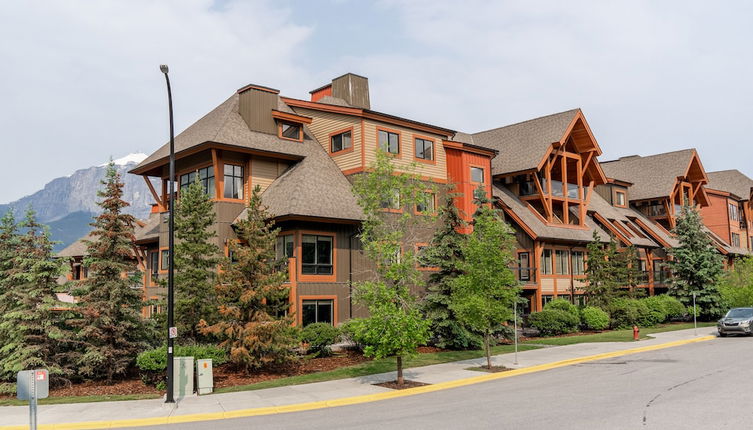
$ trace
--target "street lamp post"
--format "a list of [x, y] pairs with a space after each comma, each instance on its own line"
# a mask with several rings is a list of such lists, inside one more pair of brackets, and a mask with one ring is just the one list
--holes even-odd
[[167, 366], [166, 403], [174, 403], [173, 377], [174, 369], [173, 356], [174, 358], [174, 338], [177, 334], [173, 328], [174, 322], [174, 212], [175, 207], [174, 196], [175, 172], [174, 137], [173, 110], [170, 81], [168, 74], [169, 70], [167, 65], [160, 65], [160, 70], [164, 74], [166, 81], [168, 98], [170, 138], [169, 150], [169, 174], [168, 225], [168, 275], [167, 320], [168, 333], [167, 356]]

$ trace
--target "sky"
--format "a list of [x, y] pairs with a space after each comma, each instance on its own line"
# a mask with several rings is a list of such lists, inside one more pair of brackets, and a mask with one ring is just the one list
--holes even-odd
[[157, 66], [168, 63], [173, 90], [176, 130], [181, 131], [246, 84], [253, 83], [280, 89], [283, 95], [306, 99], [309, 91], [348, 71], [369, 77], [372, 109], [461, 131], [478, 132], [580, 106], [603, 151], [602, 161], [633, 154], [647, 155], [691, 147], [698, 149], [706, 171], [738, 169], [753, 178], [753, 3], [741, 1], [467, 1], [427, 0], [370, 2], [351, 0], [292, 1], [190, 0], [159, 1], [155, 0], [0, 1], [0, 121], [2, 156], [0, 203], [10, 202], [42, 188], [51, 179], [134, 152], [151, 153], [168, 139], [165, 81]]

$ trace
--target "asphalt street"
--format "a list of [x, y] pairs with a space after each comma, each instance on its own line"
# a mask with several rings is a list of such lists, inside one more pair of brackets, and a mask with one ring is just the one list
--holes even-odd
[[139, 428], [164, 429], [359, 429], [467, 429], [474, 428], [515, 429], [753, 429], [753, 338], [732, 337], [587, 363], [458, 388], [378, 402], [301, 412], [226, 420]]

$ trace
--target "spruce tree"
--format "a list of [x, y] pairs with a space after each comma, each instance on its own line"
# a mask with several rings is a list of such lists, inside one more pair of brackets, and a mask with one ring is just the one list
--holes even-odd
[[[8, 210], [0, 220], [0, 315], [5, 314], [10, 307], [15, 301], [11, 294], [6, 294], [10, 289], [10, 275], [9, 271], [13, 268], [13, 262], [18, 253], [19, 239], [18, 226], [14, 214], [12, 210]], [[5, 344], [2, 332], [0, 330], [0, 345]]]
[[673, 258], [668, 262], [673, 274], [670, 289], [670, 294], [676, 297], [687, 306], [692, 305], [692, 294], [696, 292], [696, 302], [701, 318], [710, 319], [720, 316], [723, 312], [718, 283], [723, 271], [722, 258], [713, 245], [709, 237], [704, 230], [701, 218], [697, 210], [686, 205], [676, 221], [676, 227], [671, 231], [676, 235], [680, 246], [666, 250]]
[[212, 202], [199, 182], [197, 177], [197, 181], [182, 191], [177, 206], [175, 222], [176, 235], [175, 256], [175, 281], [176, 295], [175, 308], [176, 324], [181, 337], [197, 341], [200, 336], [197, 325], [202, 319], [212, 324], [216, 309], [214, 289], [214, 279], [219, 258], [219, 248], [211, 241], [216, 237], [216, 233], [212, 228], [216, 218]]
[[620, 287], [623, 270], [620, 269], [620, 260], [615, 242], [611, 237], [608, 245], [602, 242], [598, 233], [594, 231], [592, 240], [587, 246], [588, 259], [585, 271], [587, 284], [584, 288], [585, 295], [587, 296], [589, 305], [600, 307], [604, 309], [608, 307], [612, 300], [622, 295]]
[[230, 243], [233, 259], [224, 261], [215, 286], [218, 305], [216, 321], [213, 325], [201, 320], [199, 327], [202, 334], [215, 336], [220, 341], [220, 345], [229, 351], [231, 362], [241, 369], [248, 371], [268, 366], [287, 364], [296, 358], [293, 349], [297, 343], [290, 316], [285, 316], [285, 311], [289, 309], [289, 289], [285, 284], [287, 272], [277, 270], [275, 247], [278, 232], [261, 202], [261, 191], [258, 185], [253, 190], [247, 210], [247, 217], [236, 224], [236, 234], [242, 244]]
[[72, 333], [66, 330], [64, 322], [65, 312], [55, 293], [58, 286], [57, 279], [63, 272], [63, 264], [54, 258], [53, 245], [46, 227], [37, 222], [35, 212], [29, 208], [20, 226], [24, 233], [16, 237], [13, 215], [4, 217], [2, 224], [2, 243], [13, 247], [15, 251], [12, 257], [1, 262], [6, 269], [1, 302], [5, 305], [0, 318], [0, 330], [3, 334], [3, 343], [0, 347], [0, 379], [10, 380], [19, 370], [47, 368], [56, 382], [65, 381], [70, 375], [69, 349], [67, 344], [71, 341]]
[[427, 287], [427, 293], [422, 304], [422, 311], [430, 322], [435, 345], [441, 348], [458, 349], [479, 349], [482, 345], [482, 339], [477, 335], [469, 331], [458, 321], [454, 311], [450, 308], [453, 279], [463, 273], [460, 267], [463, 257], [462, 248], [467, 237], [461, 230], [468, 225], [461, 217], [458, 209], [454, 204], [452, 195], [448, 195], [439, 213], [439, 217], [442, 222], [441, 226], [436, 232], [429, 246], [419, 258], [424, 265], [438, 268], [429, 277]]
[[112, 162], [108, 165], [105, 177], [101, 182], [103, 189], [97, 193], [101, 199], [98, 203], [103, 212], [95, 218], [93, 223], [92, 240], [87, 242], [87, 255], [83, 262], [89, 271], [89, 276], [73, 294], [79, 298], [80, 317], [73, 322], [80, 329], [79, 336], [83, 344], [77, 359], [78, 370], [85, 378], [104, 379], [110, 384], [114, 378], [124, 375], [134, 362], [137, 354], [150, 346], [148, 341], [156, 335], [149, 322], [141, 317], [141, 310], [144, 305], [143, 294], [136, 276], [128, 276], [138, 269], [133, 252], [134, 230], [134, 217], [122, 212], [129, 204], [122, 199], [124, 185], [116, 168]]
[[[624, 295], [628, 295], [629, 297], [636, 298], [641, 296], [643, 292], [638, 290], [637, 286], [642, 283], [640, 270], [638, 253], [634, 246], [631, 245], [615, 253], [613, 266], [616, 273], [619, 286], [623, 288], [619, 291]], [[627, 291], [623, 290], [626, 286]]]

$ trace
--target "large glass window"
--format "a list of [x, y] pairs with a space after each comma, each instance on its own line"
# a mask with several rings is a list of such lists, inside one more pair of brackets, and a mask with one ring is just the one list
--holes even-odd
[[572, 251], [572, 266], [574, 275], [584, 275], [584, 251]]
[[294, 237], [291, 233], [287, 235], [277, 237], [276, 248], [276, 254], [278, 260], [283, 259], [290, 258], [294, 256]]
[[302, 128], [300, 124], [289, 123], [287, 122], [282, 122], [280, 126], [280, 133], [283, 138], [301, 141], [303, 137], [302, 134]]
[[168, 270], [169, 262], [169, 250], [162, 250], [161, 253], [161, 270]]
[[379, 148], [384, 151], [394, 154], [399, 154], [400, 151], [399, 146], [399, 135], [396, 133], [380, 130], [378, 133]]
[[731, 238], [732, 246], [739, 247], [740, 247], [740, 235], [737, 233], [731, 233]]
[[552, 253], [550, 249], [545, 249], [543, 250], [542, 261], [542, 273], [547, 275], [552, 274]]
[[333, 272], [333, 236], [303, 235], [301, 247], [302, 257], [302, 274], [331, 275]]
[[568, 263], [569, 255], [569, 251], [565, 250], [555, 250], [555, 274], [569, 274], [569, 261]]
[[419, 138], [415, 138], [415, 157], [419, 159], [428, 160], [430, 161], [434, 159], [434, 150], [433, 141], [425, 139]]
[[730, 219], [734, 221], [739, 221], [739, 217], [738, 206], [735, 204], [730, 203], [729, 205], [728, 203], [729, 209], [729, 211]]
[[522, 252], [518, 254], [519, 278], [519, 280], [524, 281], [528, 281], [532, 278], [529, 269], [530, 269], [529, 252]]
[[180, 191], [185, 190], [191, 184], [196, 181], [197, 175], [199, 183], [203, 186], [204, 190], [210, 197], [215, 198], [215, 183], [214, 170], [212, 166], [210, 166], [180, 176]]
[[384, 201], [382, 201], [380, 205], [382, 209], [401, 210], [400, 197], [399, 191], [393, 190], [390, 197]]
[[238, 165], [226, 164], [224, 166], [224, 197], [234, 199], [243, 199], [243, 167]]
[[351, 148], [352, 143], [351, 140], [351, 133], [352, 132], [348, 131], [343, 133], [338, 134], [331, 137], [331, 152], [333, 153], [337, 152]]
[[470, 167], [471, 181], [472, 182], [479, 183], [483, 183], [484, 181], [484, 169], [479, 167]]
[[302, 300], [302, 325], [305, 326], [314, 323], [324, 323], [333, 324], [334, 320], [334, 305], [333, 300]]

